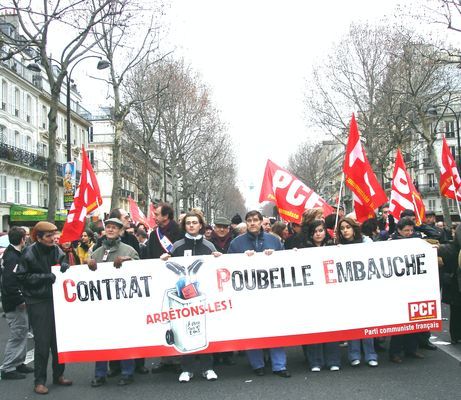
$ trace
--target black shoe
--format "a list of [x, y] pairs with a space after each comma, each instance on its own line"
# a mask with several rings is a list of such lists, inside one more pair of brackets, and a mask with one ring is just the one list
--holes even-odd
[[1, 372], [1, 374], [0, 375], [2, 380], [14, 380], [25, 379], [27, 375], [23, 374], [22, 374], [16, 371], [11, 371], [9, 372]]
[[273, 372], [274, 374], [279, 376], [282, 377], [287, 378], [291, 377], [291, 375], [288, 370], [284, 369], [286, 370], [274, 371]]
[[149, 373], [149, 370], [144, 366], [140, 366], [135, 368], [135, 372], [139, 374], [144, 375]]
[[132, 375], [122, 375], [118, 382], [118, 386], [123, 386], [131, 384], [134, 380]]
[[254, 373], [258, 376], [264, 376], [265, 374], [264, 368], [256, 368], [258, 369], [254, 369]]
[[427, 342], [422, 345], [420, 345], [420, 349], [421, 348], [428, 350], [437, 350], [437, 346], [436, 346], [433, 344], [429, 342]]
[[99, 387], [105, 384], [106, 382], [106, 378], [104, 377], [95, 377], [91, 382], [91, 387]]
[[110, 378], [115, 377], [121, 374], [121, 370], [109, 370], [107, 374], [107, 377]]
[[34, 372], [34, 369], [24, 364], [20, 364], [16, 369], [16, 371], [21, 373], [26, 374]]

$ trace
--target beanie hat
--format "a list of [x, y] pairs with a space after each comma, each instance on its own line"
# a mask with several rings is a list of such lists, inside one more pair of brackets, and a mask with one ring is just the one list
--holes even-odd
[[243, 222], [243, 221], [240, 215], [238, 213], [232, 217], [231, 222], [232, 224], [236, 224], [237, 225], [242, 222]]

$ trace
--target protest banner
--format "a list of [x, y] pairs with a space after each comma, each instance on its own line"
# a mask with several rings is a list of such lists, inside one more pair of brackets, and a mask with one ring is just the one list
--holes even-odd
[[269, 256], [259, 253], [251, 257], [244, 254], [172, 258], [167, 262], [156, 260], [128, 261], [118, 270], [110, 263], [99, 264], [94, 273], [85, 266], [74, 266], [64, 273], [59, 272], [59, 267], [53, 267], [57, 278], [53, 288], [59, 358], [60, 362], [72, 362], [177, 355], [195, 352], [216, 352], [285, 346], [400, 334], [441, 329], [441, 311], [436, 250], [420, 238], [394, 241], [293, 250], [276, 252]]

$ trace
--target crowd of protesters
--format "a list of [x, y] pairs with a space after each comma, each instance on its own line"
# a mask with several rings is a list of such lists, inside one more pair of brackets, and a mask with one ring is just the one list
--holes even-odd
[[[72, 265], [86, 264], [94, 271], [100, 262], [112, 262], [119, 269], [125, 261], [140, 259], [161, 259], [165, 261], [172, 257], [191, 255], [212, 255], [216, 257], [228, 253], [244, 253], [250, 257], [256, 252], [263, 252], [269, 256], [275, 251], [334, 245], [365, 244], [375, 241], [398, 240], [416, 237], [425, 239], [438, 248], [442, 301], [450, 305], [450, 334], [453, 345], [461, 341], [461, 300], [458, 257], [461, 249], [461, 227], [448, 228], [436, 221], [435, 212], [426, 212], [425, 220], [417, 225], [413, 210], [403, 211], [397, 224], [390, 214], [388, 204], [382, 207], [378, 216], [358, 224], [353, 215], [345, 216], [342, 207], [336, 208], [335, 213], [324, 218], [322, 209], [306, 210], [300, 224], [271, 220], [257, 211], [248, 211], [244, 220], [237, 214], [230, 220], [224, 217], [216, 217], [211, 225], [207, 225], [201, 211], [196, 209], [180, 214], [179, 220], [175, 221], [173, 208], [168, 203], [160, 203], [155, 209], [156, 229], [150, 231], [142, 224], [135, 226], [130, 219], [130, 215], [123, 209], [113, 209], [104, 224], [93, 226], [93, 230], [85, 229], [79, 241], [74, 243], [59, 243], [59, 232], [56, 226], [48, 222], [38, 222], [32, 230], [30, 240], [25, 228], [12, 227], [8, 233], [10, 244], [3, 255], [1, 281], [2, 304], [10, 330], [3, 362], [0, 368], [2, 379], [24, 379], [28, 373], [34, 373], [34, 391], [38, 394], [47, 394], [47, 367], [50, 350], [52, 355], [53, 384], [69, 386], [73, 383], [64, 376], [64, 364], [58, 363], [52, 292], [52, 286], [56, 278], [51, 271], [51, 266], [60, 265], [63, 273]], [[357, 367], [363, 362], [371, 367], [378, 367], [378, 352], [387, 351], [391, 363], [402, 363], [405, 357], [424, 359], [421, 349], [433, 350], [437, 349], [430, 341], [430, 332], [392, 336], [386, 351], [384, 338], [351, 340], [347, 343], [337, 342], [302, 346], [310, 370], [315, 373], [325, 369], [332, 371], [341, 370], [341, 347], [347, 346], [347, 358], [350, 366]], [[179, 382], [188, 382], [194, 377], [193, 370], [199, 368], [203, 377], [211, 382], [219, 378], [213, 368], [215, 364], [234, 365], [234, 352], [215, 354], [187, 355], [179, 357], [163, 357], [150, 370], [146, 368], [144, 359], [96, 362], [92, 387], [103, 386], [110, 377], [120, 376], [117, 385], [124, 386], [133, 382], [135, 374], [160, 373], [169, 371], [179, 373]], [[270, 363], [273, 374], [286, 378], [292, 376], [287, 368], [287, 356], [284, 348], [273, 348], [266, 350], [250, 350], [246, 352], [250, 366], [258, 377], [264, 375], [266, 364]], [[35, 345], [35, 362], [34, 369], [25, 365], [29, 324], [33, 330]]]

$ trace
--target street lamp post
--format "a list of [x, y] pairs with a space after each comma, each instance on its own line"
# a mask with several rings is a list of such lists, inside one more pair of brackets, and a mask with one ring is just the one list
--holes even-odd
[[[67, 86], [66, 97], [66, 116], [67, 120], [66, 133], [66, 148], [67, 162], [72, 161], [71, 148], [71, 85], [72, 81], [71, 76], [74, 69], [80, 62], [86, 59], [91, 58], [98, 58], [99, 60], [97, 65], [97, 69], [100, 70], [108, 68], [110, 65], [109, 61], [103, 59], [99, 56], [93, 55], [89, 55], [79, 59], [66, 74], [66, 82]], [[27, 68], [28, 69], [35, 72], [41, 72], [41, 69], [37, 61], [28, 65]], [[52, 60], [59, 64], [61, 64], [57, 60]]]
[[71, 77], [72, 73], [74, 69], [82, 60], [90, 58], [99, 58], [99, 61], [97, 65], [97, 69], [100, 70], [108, 68], [111, 64], [106, 60], [101, 59], [101, 57], [93, 55], [89, 55], [78, 60], [67, 73], [66, 76], [67, 89], [66, 96], [66, 112], [67, 122], [66, 135], [67, 157], [67, 162], [72, 161], [71, 148], [71, 84], [73, 81]]

